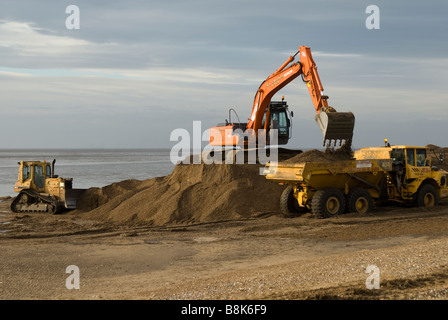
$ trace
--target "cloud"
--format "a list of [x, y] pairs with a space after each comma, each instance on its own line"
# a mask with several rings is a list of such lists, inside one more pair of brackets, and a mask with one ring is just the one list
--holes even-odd
[[[444, 102], [448, 99], [445, 88], [448, 84], [447, 42], [443, 40], [443, 14], [446, 3], [438, 0], [431, 5], [403, 1], [381, 3], [381, 30], [369, 31], [365, 27], [367, 1], [304, 1], [280, 0], [275, 2], [245, 1], [139, 1], [125, 2], [112, 0], [107, 2], [77, 1], [81, 14], [81, 30], [65, 29], [65, 7], [73, 3], [42, 0], [23, 4], [7, 0], [0, 16], [0, 91], [3, 101], [0, 107], [3, 138], [10, 137], [15, 123], [20, 123], [24, 139], [38, 127], [45, 127], [45, 137], [62, 146], [69, 140], [72, 146], [101, 145], [107, 139], [108, 146], [120, 146], [128, 141], [157, 144], [162, 140], [167, 144], [170, 129], [180, 127], [189, 128], [192, 120], [202, 120], [204, 128], [223, 121], [228, 115], [228, 108], [234, 107], [243, 121], [250, 114], [254, 95], [260, 83], [302, 45], [311, 47], [325, 91], [330, 97], [330, 103], [341, 111], [352, 110], [357, 118], [358, 137], [369, 141], [364, 129], [374, 130], [374, 126], [386, 118], [400, 127], [396, 132], [404, 132], [405, 120], [424, 119], [446, 121], [448, 117]], [[314, 110], [306, 87], [299, 78], [279, 92], [275, 99], [284, 94], [295, 114], [297, 141], [304, 144], [303, 132], [310, 132], [305, 143], [320, 145], [321, 137], [314, 119]], [[70, 132], [79, 131], [82, 124], [82, 139], [77, 140]], [[60, 134], [55, 135], [52, 129], [56, 124]], [[144, 136], [134, 137], [140, 132], [150, 132]], [[6, 144], [5, 139], [0, 142], [0, 147]]]
[[44, 55], [49, 56], [57, 56], [63, 54], [76, 54], [85, 51], [88, 46], [92, 45], [92, 44], [84, 40], [72, 38], [65, 36], [57, 36], [39, 33], [42, 29], [36, 27], [31, 23], [8, 21], [0, 21], [0, 47], [9, 48], [13, 50], [18, 56], [40, 56]]
[[2, 20], [0, 23], [0, 52], [3, 57], [2, 65], [11, 68], [27, 68], [31, 69], [44, 68], [75, 68], [98, 65], [101, 66], [101, 61], [106, 61], [109, 66], [113, 64], [115, 55], [121, 55], [121, 60], [124, 56], [123, 50], [120, 52], [121, 47], [114, 43], [96, 43], [86, 40], [65, 35], [61, 35], [51, 31], [37, 27], [34, 23], [29, 22], [9, 21]]

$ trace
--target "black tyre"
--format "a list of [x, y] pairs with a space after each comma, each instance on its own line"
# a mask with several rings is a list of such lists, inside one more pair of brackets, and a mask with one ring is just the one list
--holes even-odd
[[293, 186], [288, 186], [282, 193], [281, 197], [280, 198], [280, 208], [282, 212], [285, 217], [292, 217], [297, 216], [301, 214], [305, 211], [305, 208], [301, 207], [298, 203], [297, 199], [294, 196], [294, 190]]
[[429, 184], [427, 184], [422, 186], [418, 192], [416, 200], [416, 205], [420, 207], [433, 207], [438, 205], [438, 195], [436, 190], [435, 187]]
[[345, 199], [343, 194], [340, 190], [333, 188], [327, 188], [316, 191], [313, 197], [311, 205], [311, 209], [314, 215], [319, 218], [326, 218], [335, 216], [341, 214], [345, 211]]
[[347, 198], [347, 211], [361, 214], [365, 214], [369, 213], [372, 209], [373, 205], [373, 200], [369, 192], [362, 188], [354, 188], [349, 194]]

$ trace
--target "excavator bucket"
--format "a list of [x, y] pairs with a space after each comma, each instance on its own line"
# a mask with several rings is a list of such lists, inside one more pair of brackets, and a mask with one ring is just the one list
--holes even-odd
[[335, 143], [339, 140], [341, 145], [343, 140], [351, 144], [351, 142], [353, 135], [355, 120], [354, 116], [352, 112], [321, 112], [316, 115], [315, 119], [319, 126], [323, 134], [323, 146], [328, 141], [330, 145], [333, 140]]
[[68, 209], [76, 209], [78, 200], [82, 193], [88, 189], [67, 189], [69, 190], [65, 190], [65, 207]]

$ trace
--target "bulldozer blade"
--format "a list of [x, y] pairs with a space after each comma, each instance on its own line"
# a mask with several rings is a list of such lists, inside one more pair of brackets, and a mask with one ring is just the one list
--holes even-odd
[[351, 143], [354, 128], [355, 120], [354, 116], [352, 112], [321, 112], [316, 115], [315, 119], [319, 126], [323, 134], [323, 145], [325, 146], [327, 139], [331, 145], [331, 141], [335, 141], [335, 144], [339, 139], [340, 145], [343, 140]]
[[88, 189], [67, 189], [69, 190], [65, 190], [65, 207], [68, 209], [76, 209], [77, 205], [77, 202], [82, 193]]

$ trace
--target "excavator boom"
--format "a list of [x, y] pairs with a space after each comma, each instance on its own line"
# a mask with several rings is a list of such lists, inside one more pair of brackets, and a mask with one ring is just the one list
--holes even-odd
[[316, 113], [315, 119], [323, 134], [323, 143], [324, 145], [328, 140], [331, 145], [331, 141], [340, 141], [340, 143], [344, 140], [350, 144], [353, 136], [354, 125], [355, 121], [353, 113], [349, 112], [338, 112], [333, 108], [328, 106], [328, 96], [322, 94], [324, 90], [317, 71], [317, 67], [312, 57], [310, 47], [301, 46], [299, 49], [300, 55], [300, 64], [302, 67], [302, 78], [307, 86], [317, 114]]

